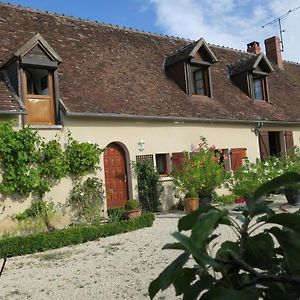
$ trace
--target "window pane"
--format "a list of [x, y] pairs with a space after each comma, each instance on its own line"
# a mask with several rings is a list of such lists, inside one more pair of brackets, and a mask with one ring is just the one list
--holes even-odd
[[167, 154], [156, 154], [156, 166], [158, 173], [162, 175], [163, 174], [168, 174], [167, 165]]
[[253, 80], [254, 86], [254, 96], [256, 100], [262, 100], [264, 99], [263, 94], [262, 79], [260, 78], [258, 78]]
[[28, 69], [26, 70], [27, 88], [27, 93], [33, 95], [49, 95], [49, 89], [48, 74], [48, 70], [38, 69]]
[[204, 71], [203, 69], [199, 69], [193, 73], [194, 78], [194, 91], [196, 95], [206, 95], [205, 77]]

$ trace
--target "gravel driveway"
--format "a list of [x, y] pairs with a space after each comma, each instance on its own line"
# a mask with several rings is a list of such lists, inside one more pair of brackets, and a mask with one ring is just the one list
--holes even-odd
[[[147, 228], [132, 232], [104, 238], [94, 241], [37, 254], [18, 257], [8, 259], [6, 266], [1, 278], [0, 299], [6, 299], [10, 300], [17, 299], [54, 299], [58, 300], [63, 299], [67, 300], [72, 299], [101, 299], [109, 300], [120, 299], [149, 299], [147, 291], [150, 282], [173, 260], [178, 256], [179, 252], [170, 250], [160, 250], [166, 243], [175, 241], [170, 234], [176, 230], [178, 220], [182, 214], [167, 214], [165, 215], [157, 215], [154, 224], [151, 228]], [[235, 238], [232, 232], [219, 227], [218, 232], [220, 233], [219, 242]], [[157, 300], [170, 299], [176, 299], [172, 286], [171, 288], [156, 296]]]
[[[170, 234], [175, 231], [180, 214], [169, 214], [165, 215], [157, 215], [153, 227], [100, 239], [82, 244], [48, 251], [41, 253], [8, 259], [6, 266], [0, 280], [1, 285], [0, 292], [0, 299], [57, 299], [78, 299], [104, 299], [108, 300], [119, 299], [149, 299], [147, 292], [149, 283], [177, 256], [178, 252], [167, 250], [162, 251], [163, 244], [174, 241]], [[160, 295], [156, 299], [176, 299], [172, 288]]]

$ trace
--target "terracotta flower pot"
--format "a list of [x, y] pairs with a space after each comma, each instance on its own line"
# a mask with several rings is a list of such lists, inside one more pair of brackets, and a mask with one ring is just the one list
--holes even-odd
[[187, 212], [187, 214], [192, 212], [196, 210], [197, 208], [198, 210], [199, 204], [199, 199], [197, 198], [185, 198], [184, 201], [184, 210], [186, 214]]
[[136, 210], [125, 211], [123, 214], [124, 218], [128, 220], [131, 219], [137, 218], [141, 216], [142, 210], [140, 209], [134, 209]]

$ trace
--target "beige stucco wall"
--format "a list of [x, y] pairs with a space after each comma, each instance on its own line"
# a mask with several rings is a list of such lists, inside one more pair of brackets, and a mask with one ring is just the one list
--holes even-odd
[[[93, 143], [97, 143], [104, 148], [110, 143], [117, 142], [125, 147], [127, 155], [129, 187], [129, 197], [137, 197], [137, 193], [136, 188], [137, 182], [135, 177], [130, 170], [129, 162], [135, 159], [136, 155], [144, 155], [162, 153], [167, 153], [180, 152], [184, 150], [190, 151], [197, 147], [200, 141], [201, 136], [206, 137], [209, 145], [214, 145], [218, 148], [247, 148], [247, 152], [248, 158], [252, 161], [259, 157], [258, 137], [253, 133], [254, 125], [246, 124], [239, 124], [188, 122], [174, 122], [168, 121], [164, 122], [150, 121], [145, 122], [130, 120], [103, 120], [95, 118], [66, 118], [63, 120], [64, 126], [60, 128], [48, 129], [40, 129], [39, 133], [47, 140], [58, 137], [64, 146], [67, 142], [67, 130], [70, 130], [74, 138], [80, 141], [88, 141]], [[5, 219], [9, 215], [23, 210], [30, 204], [30, 199], [23, 201], [7, 199], [2, 198], [0, 202], [0, 221]], [[64, 179], [60, 184], [54, 187], [50, 193], [46, 194], [45, 198], [58, 202], [64, 203], [72, 186], [72, 181], [68, 179]], [[174, 198], [171, 178], [165, 177], [162, 180], [165, 187], [163, 208], [170, 207]], [[263, 130], [276, 131], [292, 130], [294, 134], [294, 140], [295, 144], [299, 145], [300, 135], [300, 127], [278, 126], [268, 126], [264, 125]], [[103, 160], [101, 160], [102, 170], [97, 172], [96, 176], [104, 180]], [[146, 143], [144, 151], [139, 151], [137, 143], [142, 140]]]

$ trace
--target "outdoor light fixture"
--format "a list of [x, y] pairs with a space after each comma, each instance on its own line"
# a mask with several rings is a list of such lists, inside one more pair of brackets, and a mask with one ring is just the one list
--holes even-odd
[[145, 142], [142, 140], [141, 139], [138, 143], [137, 142], [138, 146], [139, 151], [143, 151], [145, 148]]
[[254, 131], [254, 132], [256, 136], [259, 135], [260, 131], [260, 129], [264, 126], [263, 122], [257, 122], [256, 126], [253, 131]]

